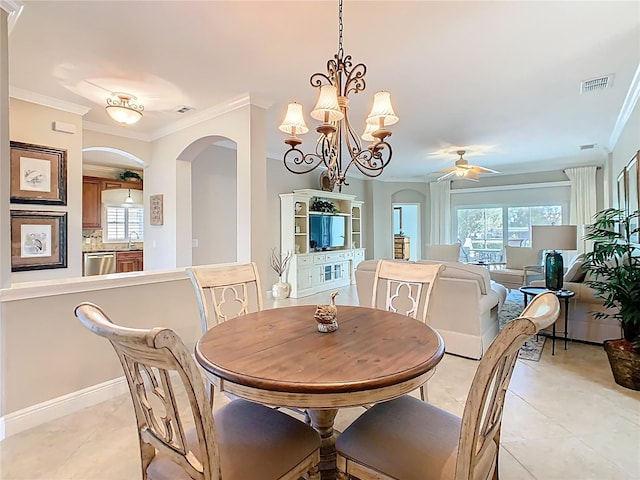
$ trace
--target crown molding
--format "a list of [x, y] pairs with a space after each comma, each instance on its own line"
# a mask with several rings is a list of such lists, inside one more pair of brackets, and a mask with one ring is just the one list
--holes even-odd
[[9, 86], [9, 96], [16, 99], [29, 102], [68, 112], [83, 116], [92, 109], [86, 106], [64, 101], [51, 97], [16, 87]]
[[620, 136], [628, 121], [640, 97], [640, 63], [637, 68], [626, 97], [617, 119], [608, 144], [608, 151], [613, 151], [618, 141]]
[[187, 118], [182, 119], [155, 131], [150, 140], [155, 140], [214, 118], [246, 106], [251, 105], [266, 109], [273, 105], [273, 103], [265, 99], [250, 95], [249, 93], [244, 93], [219, 104], [201, 111], [195, 113]]
[[8, 33], [11, 34], [12, 31], [25, 6], [20, 2], [16, 0], [0, 0], [0, 8], [7, 12]]
[[122, 126], [111, 125], [107, 125], [84, 121], [83, 124], [83, 129], [116, 136], [147, 142], [151, 142], [153, 139], [151, 135], [141, 133], [137, 133]]

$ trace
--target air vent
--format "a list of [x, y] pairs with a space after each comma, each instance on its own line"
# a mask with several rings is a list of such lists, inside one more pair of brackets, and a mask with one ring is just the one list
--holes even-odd
[[177, 108], [176, 112], [182, 114], [187, 112], [193, 109], [192, 108], [192, 107], [185, 106], [181, 106]]
[[611, 88], [613, 82], [614, 74], [610, 74], [603, 76], [581, 81], [581, 93], [588, 93], [603, 90], [607, 88]]
[[587, 144], [583, 145], [580, 145], [580, 150], [586, 150], [595, 148], [596, 144]]

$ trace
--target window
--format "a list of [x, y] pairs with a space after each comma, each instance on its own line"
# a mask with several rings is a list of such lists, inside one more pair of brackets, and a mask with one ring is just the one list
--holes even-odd
[[106, 210], [106, 223], [105, 240], [110, 242], [129, 241], [130, 237], [136, 241], [142, 241], [144, 230], [144, 208], [140, 207], [118, 206], [107, 205]]
[[463, 247], [463, 253], [465, 260], [494, 262], [501, 261], [504, 245], [530, 247], [531, 231], [531, 225], [543, 225], [562, 224], [562, 208], [559, 204], [548, 206], [516, 206], [496, 207], [456, 208], [457, 230], [457, 236]]

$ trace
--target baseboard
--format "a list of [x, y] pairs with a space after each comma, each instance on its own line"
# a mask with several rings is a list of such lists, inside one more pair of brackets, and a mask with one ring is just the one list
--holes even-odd
[[47, 401], [0, 417], [0, 441], [15, 434], [19, 433], [47, 422], [78, 411], [82, 409], [116, 397], [127, 392], [128, 387], [124, 376], [59, 397]]

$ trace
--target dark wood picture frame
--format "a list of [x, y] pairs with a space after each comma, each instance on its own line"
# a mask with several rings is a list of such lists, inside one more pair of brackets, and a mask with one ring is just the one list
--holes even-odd
[[[639, 209], [640, 199], [640, 150], [631, 159], [626, 167], [626, 175], [627, 195], [626, 194], [628, 214], [631, 214]], [[637, 232], [632, 234], [630, 240], [635, 243], [640, 243], [640, 233]], [[638, 227], [638, 218], [636, 217], [631, 219], [630, 227], [632, 231]]]
[[10, 146], [10, 202], [24, 204], [63, 205], [67, 205], [67, 151], [51, 147], [11, 141]]
[[11, 272], [62, 268], [67, 268], [67, 212], [44, 212], [11, 210]]

